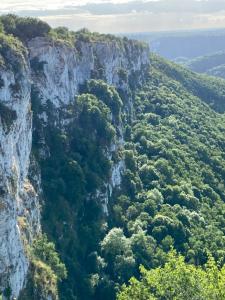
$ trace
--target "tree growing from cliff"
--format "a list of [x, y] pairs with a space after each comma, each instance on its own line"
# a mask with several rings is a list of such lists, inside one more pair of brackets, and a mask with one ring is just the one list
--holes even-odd
[[14, 35], [23, 41], [27, 41], [33, 38], [38, 36], [39, 37], [47, 36], [50, 31], [50, 26], [46, 23], [38, 19], [34, 18], [26, 17], [28, 18], [22, 18], [12, 14], [8, 14], [0, 17], [0, 33], [1, 31], [1, 23], [3, 26], [3, 30], [4, 28], [5, 33]]

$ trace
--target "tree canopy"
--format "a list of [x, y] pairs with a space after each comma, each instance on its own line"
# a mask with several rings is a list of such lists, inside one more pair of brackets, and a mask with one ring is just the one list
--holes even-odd
[[177, 255], [175, 251], [171, 251], [167, 257], [167, 261], [164, 266], [155, 269], [147, 270], [143, 267], [140, 268], [141, 274], [140, 281], [134, 278], [131, 278], [128, 285], [124, 285], [117, 297], [118, 300], [198, 300], [210, 300], [214, 299], [221, 300], [225, 299], [225, 265], [221, 268], [218, 267], [214, 259], [210, 256], [207, 262], [204, 266], [200, 267], [186, 263], [184, 257], [180, 255]]

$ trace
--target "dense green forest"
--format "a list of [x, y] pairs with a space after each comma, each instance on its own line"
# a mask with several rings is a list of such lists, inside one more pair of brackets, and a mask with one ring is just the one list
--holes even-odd
[[[47, 161], [41, 161], [43, 186], [47, 200], [43, 217], [43, 228], [55, 243], [68, 272], [68, 278], [60, 283], [60, 299], [114, 299], [122, 284], [127, 282], [131, 276], [140, 277], [139, 265], [143, 265], [147, 269], [157, 268], [166, 262], [168, 252], [172, 247], [184, 256], [187, 263], [202, 265], [206, 264], [209, 252], [222, 266], [225, 261], [224, 217], [225, 211], [225, 192], [224, 188], [225, 162], [224, 152], [225, 144], [225, 119], [223, 114], [225, 101], [225, 83], [221, 80], [212, 79], [195, 74], [155, 56], [150, 56], [151, 66], [144, 86], [131, 91], [134, 101], [135, 117], [126, 123], [123, 108], [126, 103], [126, 97], [100, 80], [92, 80], [83, 87], [73, 106], [65, 112], [72, 120], [72, 126], [63, 134], [50, 123], [45, 132], [48, 145], [52, 155]], [[110, 175], [110, 165], [122, 157], [125, 162], [126, 168], [123, 175], [121, 187], [114, 190], [110, 200], [109, 216], [106, 218], [94, 193]], [[116, 128], [121, 121], [124, 125], [125, 144], [109, 161], [103, 150], [116, 138]], [[48, 117], [54, 122], [55, 117], [49, 104]], [[34, 145], [34, 152], [38, 147], [38, 129]], [[92, 201], [85, 200], [88, 195], [92, 195]], [[34, 113], [38, 99], [34, 98]], [[109, 118], [109, 112], [112, 113], [114, 121]], [[79, 115], [73, 119], [74, 113]], [[62, 237], [59, 242], [58, 236]]]
[[[224, 299], [225, 291], [224, 281], [225, 247], [225, 151], [225, 81], [198, 74], [151, 54], [149, 69], [142, 84], [136, 82], [134, 78], [126, 78], [126, 69], [120, 78], [129, 86], [129, 94], [109, 85], [101, 79], [92, 78], [83, 85], [73, 103], [59, 110], [55, 109], [50, 101], [44, 107], [36, 90], [32, 87], [32, 104], [34, 132], [32, 155], [40, 167], [43, 192], [42, 224], [44, 235], [36, 239], [29, 250], [31, 261], [31, 274], [26, 288], [20, 299], [40, 299], [37, 290], [41, 290], [44, 297], [50, 292], [61, 300], [95, 300], [157, 299]], [[81, 39], [87, 42], [117, 39], [122, 43], [128, 43], [127, 39], [121, 39], [109, 35], [105, 36], [83, 30], [74, 34], [63, 28], [52, 30], [44, 22], [12, 17], [0, 17], [2, 46], [0, 46], [0, 54], [10, 42], [18, 51], [23, 51], [28, 39], [41, 35], [75, 45], [77, 40]], [[96, 192], [102, 189], [110, 176], [112, 165], [122, 161], [125, 165], [120, 186], [112, 190], [109, 201], [108, 214], [105, 214]], [[121, 138], [121, 130], [125, 142], [118, 144], [111, 156], [107, 155], [107, 150]], [[39, 116], [45, 110], [49, 123], [44, 127]], [[46, 157], [41, 154], [43, 137], [50, 155]], [[70, 120], [63, 129], [55, 125], [59, 119]], [[133, 102], [132, 115], [127, 113], [128, 97]], [[198, 280], [202, 285], [195, 285]]]

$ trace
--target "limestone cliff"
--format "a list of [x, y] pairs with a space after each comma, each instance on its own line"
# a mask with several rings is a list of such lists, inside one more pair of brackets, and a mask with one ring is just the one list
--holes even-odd
[[32, 140], [32, 116], [30, 100], [30, 92], [31, 88], [30, 77], [30, 70], [27, 55], [25, 49], [20, 54], [3, 40], [1, 42], [1, 55], [0, 78], [1, 82], [0, 95], [0, 201], [0, 286], [1, 290], [10, 289], [12, 297], [17, 297], [24, 284], [29, 262], [26, 257], [26, 243], [32, 239], [32, 236], [40, 230], [40, 214], [36, 192], [35, 191], [27, 178], [28, 172]]
[[128, 77], [137, 74], [139, 81], [143, 75], [142, 71], [149, 65], [149, 55], [148, 48], [143, 48], [135, 42], [130, 41], [125, 44], [116, 41], [106, 42], [86, 42], [78, 41], [75, 47], [66, 45], [65, 43], [51, 40], [47, 38], [35, 38], [29, 42], [29, 49], [31, 65], [33, 64], [33, 82], [44, 102], [50, 100], [56, 107], [65, 104], [69, 104], [74, 100], [74, 96], [78, 94], [80, 85], [89, 79], [98, 77], [104, 80], [109, 84], [117, 87], [121, 87], [120, 74], [121, 70], [125, 70]]
[[[26, 253], [26, 246], [40, 230], [40, 210], [38, 197], [40, 182], [40, 174], [35, 174], [33, 181], [38, 181], [34, 188], [28, 179], [32, 141], [32, 118], [31, 99], [35, 94], [40, 100], [43, 107], [50, 102], [56, 114], [55, 125], [63, 129], [68, 122], [67, 118], [59, 118], [60, 113], [66, 106], [71, 104], [79, 93], [80, 85], [90, 78], [100, 78], [121, 90], [126, 96], [127, 101], [123, 110], [132, 114], [132, 102], [129, 94], [131, 85], [143, 80], [145, 70], [149, 62], [149, 57], [148, 49], [139, 46], [134, 42], [130, 41], [122, 42], [114, 41], [100, 42], [89, 42], [79, 41], [73, 46], [47, 38], [41, 38], [37, 37], [29, 42], [26, 50], [20, 45], [22, 51], [16, 51], [14, 46], [8, 46], [6, 41], [1, 40], [0, 63], [0, 192], [0, 287], [1, 291], [10, 290], [11, 298], [18, 296], [26, 281], [29, 263]], [[119, 161], [116, 165], [112, 165], [111, 179], [105, 184], [111, 194], [113, 187], [120, 184], [120, 175], [123, 169], [123, 161]], [[121, 122], [118, 129], [117, 139], [108, 150], [108, 157], [116, 148], [123, 143], [123, 131]], [[95, 194], [103, 203], [105, 212], [107, 213], [108, 194], [99, 190]], [[48, 118], [44, 109], [38, 117], [43, 129], [48, 123]], [[45, 141], [43, 137], [43, 156], [48, 155], [48, 150], [45, 146]]]

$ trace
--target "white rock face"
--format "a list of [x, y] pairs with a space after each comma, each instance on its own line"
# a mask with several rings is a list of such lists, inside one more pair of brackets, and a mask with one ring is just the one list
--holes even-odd
[[31, 63], [35, 61], [41, 63], [43, 67], [43, 71], [37, 72], [33, 72], [33, 79], [35, 87], [38, 91], [44, 103], [49, 100], [57, 107], [63, 104], [70, 104], [78, 93], [79, 89], [79, 85], [90, 79], [93, 74], [99, 68], [103, 69], [103, 78], [111, 85], [119, 86], [119, 77], [118, 72], [122, 69], [126, 70], [130, 74], [137, 71], [141, 71], [143, 67], [149, 65], [149, 52], [147, 48], [145, 49], [138, 48], [134, 43], [130, 42], [129, 47], [122, 46], [117, 42], [79, 42], [79, 49], [67, 46], [58, 42], [53, 42], [46, 38], [36, 38], [29, 42], [30, 59]]
[[[30, 107], [30, 72], [22, 57], [16, 58], [12, 55], [11, 59], [13, 64], [21, 64], [20, 71], [17, 72], [8, 66], [0, 68], [0, 75], [3, 83], [0, 90], [0, 290], [10, 287], [12, 291], [12, 298], [17, 297], [24, 284], [25, 279], [28, 267], [28, 262], [25, 253], [23, 238], [25, 238], [25, 232], [23, 232], [23, 225], [27, 224], [26, 228], [33, 228], [29, 232], [30, 236], [40, 230], [38, 201], [37, 196], [33, 188], [27, 179], [29, 164], [29, 159], [32, 141], [32, 115]], [[12, 114], [8, 113], [13, 110]]]
[[[12, 293], [11, 298], [18, 297], [19, 293], [24, 286], [29, 265], [26, 255], [25, 247], [40, 230], [40, 210], [37, 192], [28, 180], [28, 173], [32, 140], [31, 84], [32, 83], [43, 104], [50, 101], [57, 110], [73, 102], [75, 97], [79, 92], [79, 86], [92, 77], [94, 73], [102, 71], [101, 77], [109, 83], [126, 91], [127, 85], [120, 81], [119, 71], [125, 68], [128, 76], [136, 72], [141, 72], [145, 65], [149, 63], [149, 54], [148, 49], [142, 49], [132, 42], [124, 44], [117, 42], [81, 42], [74, 48], [58, 42], [54, 42], [47, 38], [36, 38], [29, 42], [29, 58], [15, 55], [10, 58], [11, 66], [0, 67], [0, 203], [0, 292], [10, 286]], [[106, 214], [108, 202], [113, 188], [120, 185], [124, 164], [122, 160], [112, 167], [110, 181], [105, 183], [104, 192], [97, 191], [97, 195], [103, 204], [103, 208]], [[109, 151], [108, 155], [123, 143], [122, 135]], [[44, 126], [48, 123], [47, 115], [43, 112], [40, 118]], [[39, 182], [39, 174], [34, 174], [35, 180]], [[62, 125], [67, 124], [67, 120], [60, 120]], [[8, 119], [5, 110], [12, 113]], [[31, 70], [29, 60], [31, 64]]]
[[[79, 42], [76, 48], [57, 42], [53, 42], [46, 38], [36, 38], [29, 42], [30, 61], [40, 65], [40, 70], [33, 70], [32, 76], [35, 89], [44, 105], [48, 100], [55, 106], [56, 110], [73, 102], [76, 96], [79, 92], [79, 87], [87, 80], [95, 76], [99, 69], [103, 70], [100, 76], [109, 84], [121, 89], [126, 93], [129, 85], [125, 82], [121, 82], [119, 74], [121, 70], [125, 70], [128, 76], [138, 74], [136, 80], [141, 81], [144, 72], [144, 68], [149, 66], [149, 49], [138, 46], [135, 42], [121, 43], [119, 41], [97, 42]], [[107, 216], [108, 212], [108, 204], [113, 188], [120, 185], [121, 181], [121, 175], [125, 167], [123, 161], [120, 161], [112, 167], [110, 180], [103, 186], [101, 190], [96, 191], [96, 196], [102, 204], [103, 210]], [[107, 156], [111, 159], [111, 153], [123, 144], [122, 128], [119, 128], [120, 135], [117, 140], [107, 152]], [[128, 96], [126, 109], [132, 113], [132, 103]], [[39, 117], [45, 124], [46, 118], [43, 114]], [[65, 126], [65, 120], [60, 120], [60, 126]], [[46, 149], [43, 149], [43, 155], [46, 155]]]

